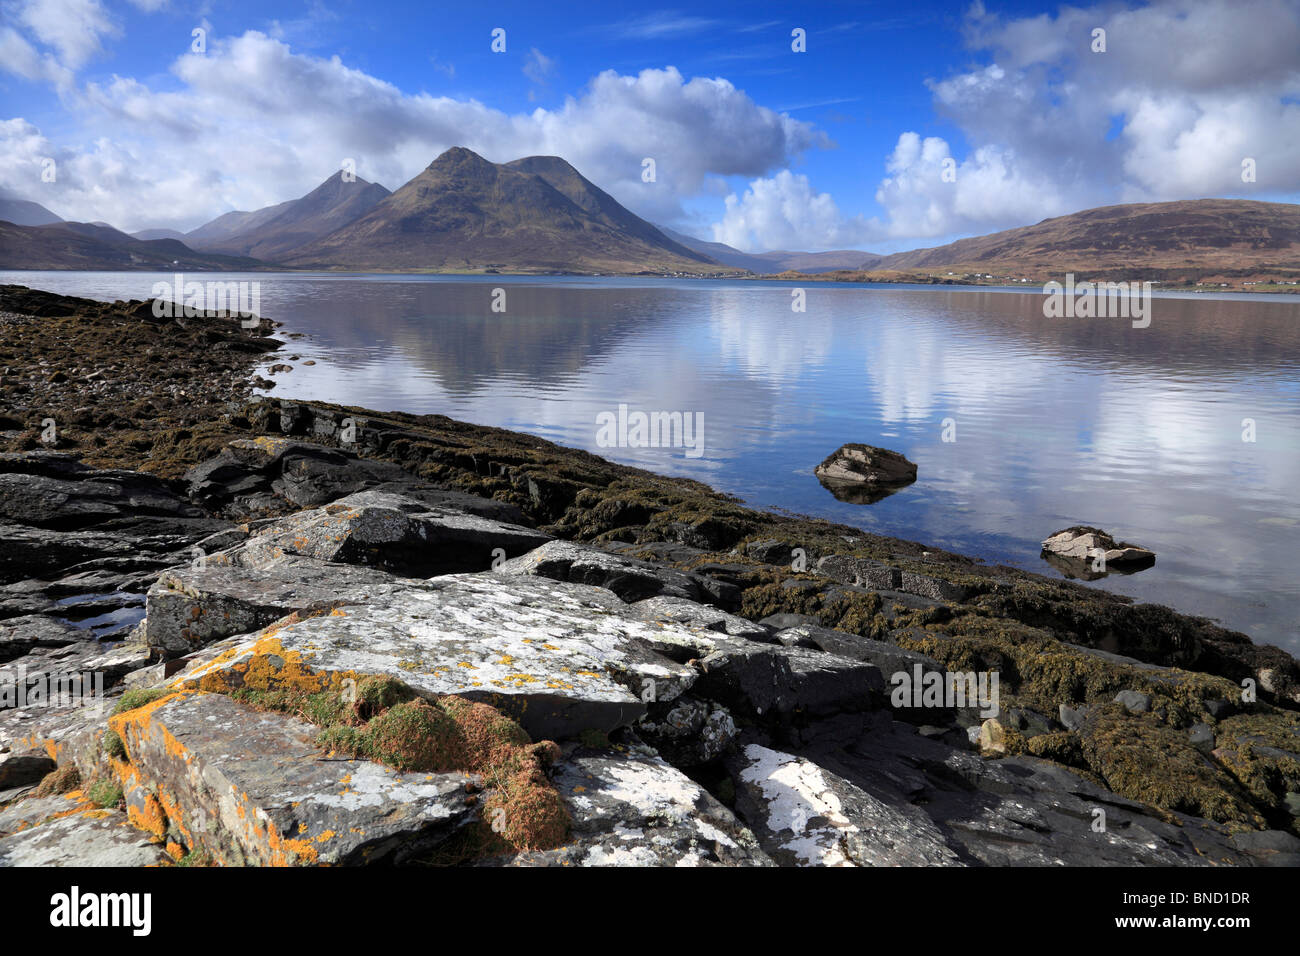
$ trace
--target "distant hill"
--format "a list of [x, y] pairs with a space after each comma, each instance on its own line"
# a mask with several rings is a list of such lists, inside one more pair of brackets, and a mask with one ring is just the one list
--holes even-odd
[[129, 234], [134, 238], [143, 240], [166, 239], [175, 239], [179, 241], [185, 241], [185, 234], [177, 230], [164, 228], [159, 228], [155, 229], [147, 229]]
[[246, 258], [198, 253], [175, 239], [140, 240], [112, 228], [89, 223], [61, 222], [36, 226], [23, 226], [0, 221], [0, 268], [24, 270], [220, 270], [243, 271], [266, 267], [261, 262]]
[[1102, 207], [1042, 221], [1038, 224], [957, 241], [947, 245], [888, 255], [868, 268], [874, 270], [993, 273], [1037, 278], [1071, 272], [1099, 275], [1174, 277], [1184, 275], [1239, 274], [1300, 270], [1300, 205], [1229, 199], [1205, 199]]
[[256, 211], [228, 213], [185, 235], [185, 242], [202, 251], [254, 257], [274, 262], [292, 250], [327, 236], [365, 214], [390, 193], [384, 186], [358, 178], [346, 182], [340, 170], [305, 196]]
[[746, 253], [723, 243], [701, 240], [664, 227], [658, 227], [671, 239], [719, 262], [759, 274], [770, 274], [788, 271], [796, 271], [813, 274], [838, 270], [871, 268], [882, 256], [857, 250], [813, 252], [774, 251], [758, 253]]
[[448, 149], [416, 177], [377, 203], [369, 212], [326, 237], [284, 255], [283, 262], [298, 267], [451, 271], [673, 273], [710, 274], [721, 270], [715, 261], [670, 239], [650, 223], [635, 216], [558, 157], [532, 157], [496, 165], [464, 147]]
[[63, 222], [61, 218], [37, 203], [20, 199], [0, 197], [0, 220], [22, 226], [35, 226]]

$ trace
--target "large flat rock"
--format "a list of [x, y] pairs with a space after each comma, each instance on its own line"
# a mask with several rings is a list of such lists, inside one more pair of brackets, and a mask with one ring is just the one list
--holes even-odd
[[191, 849], [201, 848], [223, 863], [262, 865], [356, 864], [401, 859], [436, 847], [473, 813], [469, 798], [470, 777], [459, 773], [402, 773], [369, 761], [327, 756], [316, 743], [317, 727], [279, 713], [256, 711], [220, 694], [188, 693], [170, 696], [112, 718], [110, 723], [124, 741], [135, 771]]
[[69, 814], [38, 822], [0, 839], [0, 867], [128, 867], [158, 865], [171, 862], [163, 848], [150, 840], [149, 835], [129, 823], [126, 814], [118, 810], [84, 807]]
[[571, 737], [586, 729], [609, 731], [635, 722], [646, 710], [646, 702], [671, 700], [694, 682], [698, 672], [655, 650], [656, 644], [688, 646], [698, 636], [681, 625], [651, 623], [631, 618], [618, 598], [600, 589], [527, 577], [512, 577], [488, 573], [444, 576], [390, 596], [380, 604], [346, 608], [273, 627], [260, 633], [213, 644], [173, 679], [177, 686], [233, 688], [255, 680], [275, 687], [295, 683], [312, 688], [362, 674], [391, 674], [426, 696], [454, 694], [491, 703], [515, 717], [535, 739]]
[[227, 637], [253, 632], [293, 612], [308, 612], [352, 604], [383, 602], [396, 591], [420, 586], [418, 581], [396, 577], [371, 568], [339, 564], [288, 554], [254, 567], [240, 567], [230, 563], [226, 553], [219, 552], [195, 563], [164, 572], [148, 591], [145, 636], [147, 643], [167, 657], [181, 656]]
[[226, 552], [231, 562], [246, 567], [262, 566], [284, 555], [298, 555], [334, 562], [365, 565], [418, 577], [466, 571], [484, 571], [506, 558], [519, 556], [551, 540], [550, 536], [530, 528], [433, 505], [411, 497], [379, 491], [363, 491], [343, 497], [330, 504], [291, 515], [257, 528], [247, 541]]
[[938, 828], [921, 810], [901, 803], [888, 803], [810, 760], [755, 744], [748, 744], [727, 763], [736, 786], [738, 810], [754, 829], [763, 847], [779, 864], [793, 866], [916, 866], [963, 865]]

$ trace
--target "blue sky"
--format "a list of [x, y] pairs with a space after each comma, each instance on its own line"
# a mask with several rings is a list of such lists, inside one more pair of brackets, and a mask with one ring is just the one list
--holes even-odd
[[[172, 0], [0, 0], [1, 188], [68, 218], [189, 229], [231, 208], [253, 208], [303, 194], [352, 158], [360, 175], [394, 189], [450, 145], [466, 145], [499, 162], [538, 152], [557, 152], [635, 211], [654, 221], [745, 248], [911, 248], [1116, 202], [1227, 196], [1293, 201], [1300, 197], [1300, 0], [1210, 0], [1073, 7], [1030, 3], [724, 3], [653, 7], [592, 3], [203, 2]], [[793, 28], [806, 30], [806, 53], [791, 50]], [[491, 30], [505, 29], [505, 53], [491, 51]], [[644, 157], [656, 161], [656, 182], [641, 181]], [[194, 28], [206, 30], [203, 52], [190, 51]], [[57, 164], [53, 183], [40, 178], [48, 158]], [[1106, 50], [1093, 50], [1097, 28], [1105, 29]], [[1247, 158], [1257, 171], [1253, 183], [1240, 175]]]

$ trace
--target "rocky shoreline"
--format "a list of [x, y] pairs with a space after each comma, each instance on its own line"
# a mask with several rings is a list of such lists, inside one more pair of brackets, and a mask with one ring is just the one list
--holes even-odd
[[694, 481], [658, 476], [532, 437], [446, 419], [253, 397], [248, 377], [281, 348], [271, 322], [154, 318], [151, 303], [101, 303], [0, 287], [0, 525], [0, 694], [68, 674], [99, 675], [106, 708], [46, 700], [0, 701], [0, 865], [355, 864], [386, 861], [416, 865], [1294, 865], [1300, 862], [1300, 666], [1284, 651], [1171, 609], [821, 521], [757, 512]]

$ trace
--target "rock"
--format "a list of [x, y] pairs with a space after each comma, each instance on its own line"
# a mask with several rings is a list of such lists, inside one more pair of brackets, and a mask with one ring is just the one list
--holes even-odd
[[992, 754], [1006, 754], [1006, 728], [995, 718], [985, 719], [980, 728], [977, 740], [980, 750], [987, 755]]
[[[1100, 529], [1086, 526], [1075, 526], [1055, 533], [1041, 543], [1044, 553], [1064, 559], [1097, 576], [1112, 568], [1119, 570], [1137, 570], [1154, 565], [1156, 554], [1150, 550], [1126, 543], [1118, 543], [1108, 534]], [[1098, 557], [1103, 559], [1103, 567], [1096, 567]]]
[[711, 762], [723, 754], [736, 736], [737, 727], [729, 712], [719, 704], [702, 701], [687, 695], [683, 695], [668, 703], [652, 705], [649, 713], [636, 724], [637, 732], [675, 766], [690, 767]]
[[896, 645], [850, 633], [808, 624], [803, 624], [776, 632], [776, 639], [784, 644], [791, 644], [796, 637], [807, 640], [807, 645], [800, 642], [797, 646], [812, 646], [828, 653], [873, 664], [880, 670], [887, 683], [891, 675], [901, 672], [911, 674], [915, 665], [920, 664], [924, 670], [946, 673], [945, 668], [933, 659], [918, 652], [905, 649]]
[[1215, 745], [1215, 735], [1212, 728], [1208, 724], [1200, 723], [1191, 727], [1188, 732], [1188, 741], [1192, 746], [1205, 751], [1213, 750]]
[[32, 614], [0, 621], [0, 665], [29, 653], [36, 648], [61, 647], [81, 641], [85, 636], [83, 632], [69, 623], [40, 614]]
[[842, 446], [815, 467], [814, 473], [821, 483], [839, 499], [856, 503], [870, 504], [917, 480], [917, 466], [898, 453], [885, 449], [858, 443], [850, 443]]
[[789, 719], [796, 711], [804, 718], [885, 706], [885, 680], [877, 667], [864, 662], [817, 651], [720, 638], [712, 652], [701, 661], [702, 673], [694, 685], [695, 696], [721, 703], [733, 712], [769, 720]]
[[769, 642], [772, 638], [767, 628], [743, 618], [729, 614], [716, 608], [678, 597], [658, 596], [637, 601], [629, 606], [627, 613], [635, 618], [648, 621], [664, 621], [688, 625], [761, 642]]
[[605, 588], [629, 603], [656, 596], [673, 597], [696, 601], [706, 596], [697, 579], [689, 574], [638, 560], [563, 541], [552, 541], [523, 556], [503, 563], [496, 570], [497, 574], [539, 576], [555, 580]]
[[429, 850], [445, 840], [473, 812], [466, 799], [471, 779], [462, 773], [403, 773], [368, 761], [332, 756], [327, 760], [316, 743], [317, 727], [276, 712], [251, 710], [221, 694], [178, 694], [111, 718], [149, 792], [191, 850], [201, 849], [228, 865], [286, 865], [397, 862]]
[[970, 595], [971, 589], [965, 586], [957, 585], [933, 576], [899, 569], [878, 561], [841, 555], [828, 555], [819, 560], [816, 566], [817, 572], [843, 583], [876, 591], [897, 591], [939, 602], [961, 602]]
[[29, 751], [21, 753], [0, 753], [0, 790], [6, 790], [38, 784], [44, 776], [56, 769], [56, 763], [44, 753]]
[[1063, 703], [1059, 706], [1059, 721], [1068, 731], [1078, 731], [1082, 726], [1089, 709], [1085, 706], [1072, 707]]
[[421, 586], [417, 580], [400, 578], [369, 568], [344, 565], [293, 555], [268, 560], [262, 567], [240, 567], [220, 562], [231, 560], [220, 552], [207, 561], [164, 572], [149, 591], [144, 635], [149, 646], [168, 657], [178, 657], [226, 637], [253, 632], [293, 612], [308, 613], [368, 602], [381, 602], [393, 592]]
[[[296, 508], [315, 508], [359, 491], [370, 490], [393, 493], [422, 500], [425, 504], [505, 522], [522, 523], [524, 514], [515, 506], [440, 487], [418, 479], [394, 463], [360, 458], [354, 452], [278, 437], [233, 440], [218, 456], [196, 466], [185, 475], [191, 497], [210, 509], [241, 518], [261, 514], [277, 514]], [[326, 437], [335, 437], [335, 428]]]
[[587, 728], [607, 732], [633, 723], [645, 713], [648, 701], [671, 701], [695, 681], [698, 672], [660, 653], [660, 648], [687, 647], [712, 639], [740, 641], [707, 631], [692, 631], [679, 625], [650, 623], [628, 616], [624, 604], [605, 590], [543, 579], [487, 573], [439, 577], [387, 596], [381, 603], [340, 609], [326, 615], [282, 622], [265, 631], [212, 644], [172, 679], [175, 685], [236, 688], [249, 672], [273, 686], [317, 685], [331, 676], [341, 679], [361, 674], [388, 674], [427, 696], [455, 694], [493, 704], [516, 718], [535, 739], [571, 739]]
[[941, 831], [918, 809], [890, 804], [809, 760], [752, 743], [727, 763], [736, 787], [738, 812], [749, 822], [764, 849], [778, 864], [790, 866], [909, 866], [962, 865], [957, 855], [948, 845]]
[[157, 865], [170, 861], [163, 849], [151, 842], [148, 835], [130, 824], [124, 812], [88, 806], [70, 815], [49, 820], [0, 838], [0, 867], [133, 867]]
[[841, 555], [829, 555], [822, 558], [817, 562], [816, 571], [843, 583], [878, 590], [899, 590], [901, 585], [901, 572], [896, 568], [874, 560]]
[[759, 620], [759, 624], [774, 631], [782, 631], [807, 626], [820, 627], [820, 619], [812, 615], [789, 613], [776, 613]]
[[384, 492], [366, 491], [345, 496], [323, 507], [304, 511], [257, 528], [247, 541], [228, 552], [231, 562], [247, 567], [265, 566], [280, 556], [291, 554], [347, 564], [361, 564], [415, 577], [489, 569], [498, 558], [521, 555], [551, 540], [549, 535], [528, 528], [428, 505], [414, 498]]
[[73, 530], [102, 524], [113, 519], [133, 521], [146, 516], [177, 518], [206, 518], [203, 512], [168, 489], [157, 478], [140, 472], [90, 469], [67, 456], [36, 452], [0, 455], [0, 517], [30, 526], [62, 530]]
[[699, 785], [659, 757], [635, 753], [597, 752], [582, 748], [556, 766], [552, 780], [574, 822], [572, 843], [556, 850], [520, 854], [503, 862], [519, 866], [555, 865], [600, 866], [773, 866], [751, 832], [723, 805]]
[[744, 546], [744, 555], [764, 563], [776, 565], [788, 565], [792, 563], [794, 556], [794, 547], [784, 542], [773, 540], [748, 541]]
[[1047, 716], [1027, 708], [1006, 708], [1000, 718], [1003, 725], [1014, 729], [1027, 738], [1054, 732], [1058, 729], [1052, 719]]
[[1125, 690], [1117, 694], [1114, 700], [1124, 706], [1129, 713], [1139, 714], [1148, 712], [1151, 708], [1153, 701], [1151, 695], [1131, 690]]

